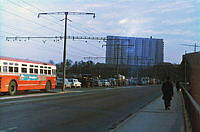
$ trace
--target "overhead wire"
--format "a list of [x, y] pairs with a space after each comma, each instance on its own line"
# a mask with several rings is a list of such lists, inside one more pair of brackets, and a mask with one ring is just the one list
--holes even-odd
[[[8, 0], [8, 2], [9, 2], [16, 6], [24, 9], [32, 13], [37, 15], [38, 13], [30, 9], [28, 9], [17, 3], [12, 1], [13, 0]], [[46, 18], [48, 17], [44, 17], [44, 19], [54, 24], [56, 24], [63, 27], [63, 25], [58, 23], [58, 21], [56, 22], [51, 21], [53, 20]], [[59, 21], [60, 21], [60, 20], [59, 19]]]
[[[14, 28], [14, 26], [10, 27], [8, 27], [6, 28], [17, 30], [15, 31], [19, 31], [18, 29]], [[78, 49], [77, 47], [76, 49]], [[79, 51], [81, 51], [80, 49]], [[21, 29], [20, 28], [20, 30], [21, 30]], [[20, 33], [21, 33], [22, 32], [20, 32]], [[39, 42], [39, 41], [38, 40], [38, 42]], [[60, 48], [60, 47], [59, 46], [59, 48]]]
[[[87, 35], [91, 35], [91, 34], [88, 33], [82, 30], [71, 24], [69, 24], [69, 28], [73, 28], [73, 29], [70, 29], [77, 33], [81, 32], [87, 34]], [[23, 0], [19, 0], [21, 1], [27, 5], [31, 7], [36, 8], [38, 10], [43, 12], [46, 12], [45, 11], [37, 7], [37, 6], [35, 6], [33, 4], [31, 4], [26, 1]], [[50, 17], [55, 18], [55, 19], [59, 20], [57, 17], [50, 15]], [[82, 25], [80, 22], [79, 25]], [[97, 47], [98, 50], [100, 47]], [[78, 30], [79, 32], [76, 31], [75, 30]], [[75, 23], [78, 23], [78, 22], [75, 22]], [[96, 46], [94, 45], [95, 48]], [[84, 26], [86, 26], [85, 24]], [[74, 28], [75, 30], [73, 30]], [[101, 48], [100, 50], [102, 50]], [[73, 22], [74, 23], [74, 22]], [[86, 29], [87, 30], [87, 29]], [[89, 31], [90, 32], [90, 31]], [[93, 35], [92, 35], [93, 36]]]
[[[40, 44], [36, 43], [31, 43], [31, 45], [35, 45], [38, 46], [34, 48], [41, 50], [40, 49], [42, 49], [43, 52], [45, 48], [46, 53], [47, 52], [50, 52], [48, 51], [55, 53], [60, 53], [57, 49], [56, 51], [54, 47], [51, 48], [53, 49], [49, 49], [49, 46], [48, 47], [48, 49], [46, 49], [46, 45], [48, 45], [50, 44], [48, 44], [42, 45], [42, 48]], [[83, 57], [79, 55], [74, 53], [75, 52], [70, 52], [67, 54], [73, 57]], [[8, 34], [15, 35], [17, 34], [6, 32]], [[31, 40], [35, 42], [41, 42], [38, 40]], [[8, 44], [10, 42], [14, 42], [15, 41], [16, 43], [16, 41], [17, 40], [13, 40], [13, 41], [9, 41]], [[24, 42], [22, 41], [17, 41], [17, 42]], [[25, 45], [22, 46], [25, 47]], [[61, 47], [60, 50], [62, 50]]]
[[14, 13], [1, 8], [0, 7], [0, 11], [2, 11], [6, 13], [17, 17], [25, 20], [36, 25], [38, 25], [43, 28], [45, 28], [52, 31], [56, 32], [61, 33], [61, 32], [57, 30], [46, 26], [36, 22], [27, 18], [26, 18]]
[[[29, 2], [22, 0], [18, 0], [21, 1], [27, 5], [31, 7], [35, 8], [40, 11], [44, 12], [46, 11], [39, 8], [38, 7], [33, 5], [34, 4], [27, 3]], [[93, 35], [94, 34], [89, 34], [82, 30], [73, 25], [69, 25], [81, 31], [82, 32], [83, 32], [89, 35]], [[83, 25], [83, 24], [78, 22], [74, 22], [72, 23], [77, 23], [80, 27], [80, 25], [84, 26], [81, 28], [86, 27], [87, 27], [87, 25]], [[56, 16], [49, 16], [58, 20], [59, 20]], [[86, 31], [91, 32], [91, 30], [96, 30], [94, 29], [89, 30], [86, 28], [83, 30], [88, 30]], [[105, 33], [103, 34], [108, 34], [106, 33]], [[88, 28], [89, 28], [89, 27], [88, 26]]]
[[[81, 53], [83, 55], [88, 55], [86, 54], [91, 52], [85, 52], [84, 52], [80, 49], [73, 47], [72, 49], [73, 51], [79, 50], [79, 52], [78, 53], [72, 52], [70, 53], [73, 53], [77, 55]], [[20, 33], [21, 35], [22, 31], [22, 30], [17, 29], [16, 27], [12, 26], [12, 28], [10, 27], [6, 27], [12, 30], [14, 30]], [[56, 52], [58, 51], [56, 50], [52, 50], [55, 49], [55, 46], [53, 45], [52, 44], [50, 48], [54, 48], [50, 50]], [[37, 42], [41, 42], [38, 40], [33, 40], [33, 41]], [[57, 47], [56, 45], [57, 48], [61, 49], [61, 47], [59, 46]], [[18, 36], [16, 34], [12, 34], [10, 35], [15, 35]], [[45, 44], [41, 45], [44, 46], [44, 45]], [[83, 56], [78, 56], [81, 57]], [[7, 26], [6, 24], [5, 26]], [[20, 41], [22, 41], [21, 39]], [[46, 48], [45, 46], [44, 48]], [[23, 32], [23, 34], [24, 34], [24, 33]], [[72, 46], [73, 46], [73, 45], [72, 44]], [[75, 50], [75, 49], [76, 49], [77, 50]], [[91, 53], [91, 54], [92, 54], [93, 53]]]
[[[13, 13], [6, 10], [4, 10], [5, 12], [9, 13], [9, 14], [16, 15], [16, 14]], [[32, 20], [29, 20], [23, 17], [25, 20], [33, 22], [34, 24], [38, 24], [38, 23], [33, 22]], [[23, 7], [18, 5], [18, 6], [23, 8]], [[39, 24], [40, 26], [43, 26], [43, 25]], [[12, 2], [13, 4], [17, 4]], [[22, 17], [17, 15], [18, 17]], [[33, 14], [34, 12], [31, 11]], [[49, 29], [48, 27], [44, 26]], [[77, 28], [74, 29], [78, 30]], [[78, 33], [81, 31], [78, 31]], [[37, 9], [39, 9], [38, 7]], [[81, 51], [80, 49], [79, 51]], [[59, 32], [59, 31], [56, 31]], [[86, 32], [83, 32], [86, 33]], [[23, 1], [24, 2], [24, 1]], [[27, 3], [27, 2], [26, 3]], [[30, 11], [30, 10], [29, 10]], [[76, 31], [77, 32], [77, 31]]]
[[[44, 10], [42, 10], [35, 6], [34, 5], [24, 1], [23, 0], [19, 0], [21, 1], [27, 5], [31, 7], [36, 8], [38, 10], [43, 12], [46, 12]], [[69, 24], [69, 28], [72, 28], [73, 31], [77, 32], [77, 31], [74, 31], [77, 30], [81, 32], [88, 34], [86, 32], [82, 31], [74, 26]], [[59, 21], [60, 21], [57, 17], [50, 15], [50, 17], [54, 18], [55, 19]], [[60, 26], [63, 26], [63, 25], [59, 24], [57, 22], [52, 22]], [[26, 9], [29, 10], [30, 12], [32, 12], [32, 13], [37, 13], [37, 12], [33, 12], [33, 11], [31, 11], [30, 9]], [[45, 19], [47, 19], [48, 21], [51, 21], [51, 22], [54, 21], [46, 18]], [[24, 8], [25, 10], [26, 8], [24, 8], [24, 7], [19, 5], [20, 7]], [[75, 30], [73, 30], [74, 28]], [[80, 33], [78, 32], [78, 33]], [[9, 0], [10, 1], [10, 0]]]
[[[34, 6], [34, 5], [27, 2], [28, 1], [20, 0], [21, 1], [27, 5], [36, 9], [42, 12], [46, 12], [45, 11], [41, 9], [36, 6]], [[84, 31], [83, 31], [75, 26], [74, 26], [70, 24], [68, 25], [75, 29], [80, 31], [81, 32], [86, 33], [84, 34], [88, 34]], [[60, 21], [56, 16], [50, 15], [50, 17], [51, 17], [59, 21]]]
[[[54, 52], [57, 52], [63, 49], [59, 46], [57, 47], [56, 45], [56, 47], [53, 45], [51, 45], [52, 46], [47, 48], [53, 48], [51, 49], [50, 50]], [[77, 56], [81, 57], [83, 57], [79, 55], [80, 53], [79, 51], [78, 53], [72, 52], [68, 52], [71, 54], [77, 55], [76, 58]], [[46, 49], [46, 45], [50, 45], [50, 44], [46, 44], [46, 43], [42, 45], [42, 47]], [[41, 41], [32, 39], [32, 41], [39, 42]], [[40, 50], [41, 48], [41, 45], [39, 43], [35, 43], [39, 46], [40, 46]], [[18, 29], [11, 28], [11, 30], [16, 30]], [[55, 50], [55, 48], [59, 48], [59, 50]], [[17, 35], [13, 33], [12, 33], [11, 35]], [[21, 40], [17, 40], [22, 42], [24, 41]], [[86, 53], [87, 52], [82, 52], [82, 54], [85, 53]], [[21, 31], [20, 33], [22, 33]], [[47, 50], [49, 51], [49, 49]], [[74, 51], [76, 51], [75, 49]], [[87, 54], [83, 54], [85, 55]], [[34, 43], [34, 45], [35, 45], [35, 44]], [[43, 48], [43, 50], [44, 50], [44, 49]]]
[[[74, 47], [71, 49], [75, 51], [78, 50], [79, 50], [79, 53], [76, 54], [78, 54], [82, 53], [82, 55], [88, 55], [86, 54], [91, 52], [85, 52], [84, 52], [80, 49]], [[20, 33], [21, 35], [22, 31], [23, 30], [20, 30], [13, 26], [12, 28], [10, 27], [6, 27], [12, 30], [14, 30]], [[53, 49], [56, 47], [53, 45], [52, 44], [50, 48], [54, 48]], [[34, 40], [32, 41], [41, 42], [38, 40]], [[57, 48], [61, 49], [61, 47], [59, 46], [57, 47], [56, 45]], [[16, 34], [12, 34], [12, 35], [16, 35], [17, 36]], [[5, 26], [7, 26], [6, 24]], [[22, 41], [21, 39], [20, 41]], [[74, 50], [75, 48], [76, 50]], [[74, 53], [73, 51], [72, 53]], [[81, 57], [80, 55], [79, 57]], [[73, 45], [72, 44], [72, 46], [73, 46]], [[46, 48], [46, 47], [45, 46], [45, 48]], [[56, 52], [57, 52], [58, 51], [56, 51]], [[91, 53], [91, 54], [92, 54], [93, 53]], [[54, 50], [54, 51], [55, 51], [55, 50]]]

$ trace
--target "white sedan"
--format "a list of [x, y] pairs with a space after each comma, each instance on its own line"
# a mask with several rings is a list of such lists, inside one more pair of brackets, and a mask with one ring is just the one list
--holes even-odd
[[70, 83], [71, 82], [72, 83], [71, 86], [76, 88], [77, 87], [81, 88], [81, 82], [78, 81], [78, 79], [68, 79]]

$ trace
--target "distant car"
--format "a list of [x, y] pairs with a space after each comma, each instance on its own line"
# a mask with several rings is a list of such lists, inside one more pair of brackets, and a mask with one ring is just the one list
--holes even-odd
[[100, 80], [95, 80], [94, 82], [94, 86], [98, 86], [102, 87], [103, 84], [102, 83]]
[[108, 81], [110, 82], [111, 86], [116, 86], [117, 84], [117, 82], [115, 78], [109, 78]]
[[81, 82], [78, 81], [78, 79], [69, 79], [69, 82], [73, 83], [71, 85], [71, 86], [76, 88], [77, 87], [81, 88]]
[[108, 87], [112, 85], [106, 80], [101, 80], [102, 84], [102, 86]]
[[129, 84], [132, 85], [137, 85], [138, 83], [138, 79], [136, 78], [133, 78], [129, 79]]
[[[56, 83], [57, 88], [58, 87], [62, 87], [63, 82], [62, 78], [57, 78]], [[69, 79], [65, 79], [64, 86], [65, 84], [65, 88], [71, 88], [72, 83], [67, 80]]]
[[70, 83], [68, 79], [65, 79], [65, 88], [71, 88], [72, 84], [71, 81]]

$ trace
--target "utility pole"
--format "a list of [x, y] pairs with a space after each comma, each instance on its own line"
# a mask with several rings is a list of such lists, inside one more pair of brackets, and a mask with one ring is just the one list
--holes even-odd
[[65, 80], [66, 66], [66, 58], [67, 44], [66, 46], [67, 38], [67, 25], [68, 15], [93, 15], [93, 18], [95, 18], [95, 13], [81, 12], [50, 12], [48, 13], [40, 13], [38, 14], [38, 18], [42, 15], [64, 15], [65, 26], [64, 31], [64, 44], [63, 59], [63, 85], [62, 89], [63, 91], [65, 90], [65, 86], [64, 84]]

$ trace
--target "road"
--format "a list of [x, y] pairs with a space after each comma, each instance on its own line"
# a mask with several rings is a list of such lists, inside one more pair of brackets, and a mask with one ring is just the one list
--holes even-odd
[[148, 86], [150, 87], [126, 88], [119, 88], [99, 90], [94, 90], [83, 92], [79, 92], [44, 96], [21, 98], [2, 100], [0, 100], [0, 132], [14, 131], [25, 132], [30, 132], [34, 131], [41, 132], [47, 131], [80, 132], [106, 132], [113, 128], [118, 124], [125, 119], [130, 115], [136, 112], [149, 103], [161, 95], [160, 88], [159, 86]]

